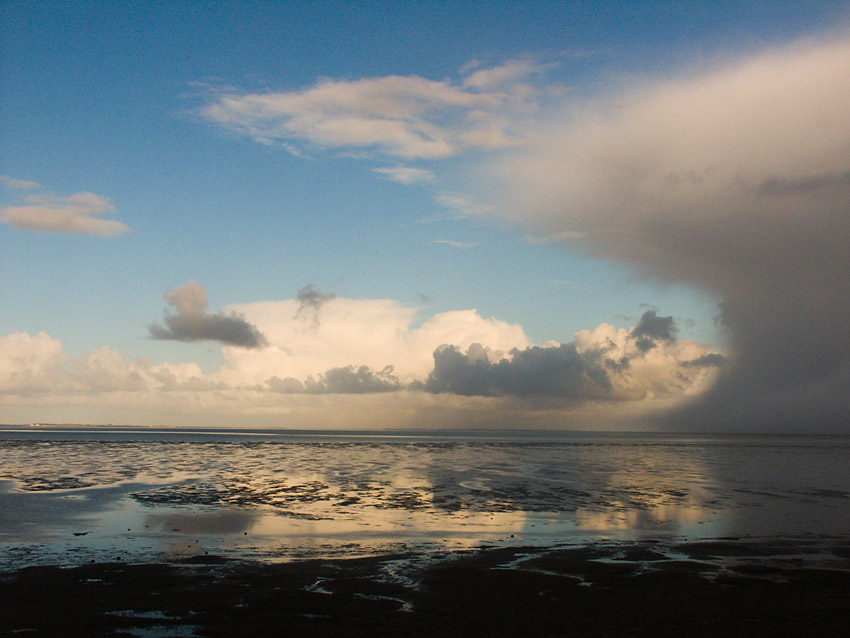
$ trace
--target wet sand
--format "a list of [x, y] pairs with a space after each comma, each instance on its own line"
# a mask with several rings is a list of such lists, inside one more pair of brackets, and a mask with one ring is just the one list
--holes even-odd
[[203, 554], [168, 564], [97, 563], [68, 568], [32, 567], [0, 575], [0, 635], [9, 636], [396, 636], [457, 635], [610, 636], [842, 636], [850, 622], [850, 542], [808, 542], [716, 540], [667, 546], [656, 542], [624, 544], [596, 544], [559, 548], [490, 548], [449, 554], [436, 562], [418, 562], [414, 555], [387, 555], [361, 559], [315, 560], [275, 564], [226, 559]]

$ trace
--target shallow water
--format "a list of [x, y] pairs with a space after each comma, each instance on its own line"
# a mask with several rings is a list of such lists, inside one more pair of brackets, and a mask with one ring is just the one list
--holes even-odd
[[343, 433], [214, 431], [137, 428], [0, 428], [0, 569], [40, 563], [72, 564], [94, 560], [160, 560], [207, 554], [275, 560], [322, 556], [359, 556], [385, 552], [413, 551], [427, 554], [483, 546], [580, 544], [601, 539], [686, 541], [722, 537], [845, 539], [850, 531], [850, 437], [632, 435], [560, 433]]

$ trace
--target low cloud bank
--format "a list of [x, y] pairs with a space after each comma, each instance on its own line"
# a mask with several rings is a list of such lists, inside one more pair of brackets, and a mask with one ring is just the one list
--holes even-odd
[[244, 348], [259, 348], [266, 345], [266, 339], [260, 331], [238, 314], [220, 312], [213, 314], [207, 313], [208, 301], [205, 289], [197, 282], [191, 280], [174, 290], [169, 289], [162, 296], [177, 312], [166, 312], [164, 319], [165, 326], [155, 322], [149, 326], [149, 331], [153, 339], [163, 340], [194, 341], [207, 340]]
[[[0, 401], [7, 421], [17, 414], [22, 421], [50, 420], [87, 422], [198, 423], [238, 419], [241, 424], [318, 427], [615, 427], [627, 416], [667, 407], [708, 388], [720, 359], [700, 343], [664, 338], [676, 328], [672, 319], [645, 314], [637, 326], [658, 320], [669, 329], [653, 337], [653, 347], [643, 349], [637, 344], [648, 335], [603, 324], [591, 331], [580, 331], [569, 344], [530, 345], [519, 327], [479, 316], [473, 310], [441, 313], [412, 328], [415, 310], [387, 300], [328, 299], [320, 305], [318, 328], [296, 316], [301, 300], [244, 305], [268, 335], [264, 348], [223, 345], [224, 362], [219, 371], [204, 373], [197, 364], [153, 364], [143, 359], [134, 361], [106, 346], [78, 357], [68, 356], [60, 341], [42, 333], [32, 336], [20, 332], [0, 337]], [[202, 287], [192, 282], [167, 294], [179, 317], [201, 312], [207, 303]], [[340, 353], [337, 344], [352, 344]], [[351, 341], [352, 330], [361, 340]]]

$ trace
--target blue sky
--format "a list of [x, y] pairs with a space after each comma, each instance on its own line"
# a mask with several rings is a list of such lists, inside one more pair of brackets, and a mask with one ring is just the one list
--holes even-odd
[[[3, 2], [0, 131], [3, 222], [0, 228], [0, 335], [47, 335], [60, 354], [48, 361], [35, 342], [18, 339], [5, 353], [9, 386], [2, 421], [204, 422], [216, 409], [212, 396], [190, 395], [203, 409], [174, 416], [161, 379], [145, 376], [184, 364], [181, 383], [196, 379], [237, 393], [273, 378], [320, 379], [330, 368], [366, 366], [366, 361], [316, 357], [313, 366], [245, 363], [245, 349], [202, 330], [155, 335], [150, 326], [179, 307], [162, 298], [167, 290], [204, 291], [209, 301], [190, 312], [239, 317], [262, 333], [275, 332], [274, 319], [253, 320], [260, 301], [316, 310], [316, 324], [303, 340], [322, 350], [322, 310], [363, 300], [391, 300], [400, 308], [414, 309], [408, 332], [445, 313], [477, 309], [476, 319], [453, 327], [457, 342], [426, 344], [466, 349], [491, 334], [490, 320], [522, 328], [524, 339], [493, 335], [491, 365], [513, 348], [573, 343], [575, 333], [608, 324], [628, 338], [646, 312], [674, 319], [677, 340], [658, 338], [671, 366], [687, 363], [674, 348], [693, 347], [687, 356], [725, 353], [736, 340], [734, 320], [718, 330], [717, 317], [730, 291], [720, 282], [617, 247], [590, 223], [561, 227], [544, 203], [523, 198], [551, 187], [520, 179], [526, 158], [540, 157], [557, 167], [561, 155], [543, 150], [548, 137], [592, 114], [616, 129], [613, 113], [674, 85], [726, 73], [772, 51], [846, 41], [847, 2], [477, 3], [216, 3], [92, 3]], [[432, 410], [420, 425], [456, 408], [456, 423], [478, 425], [478, 414], [534, 412], [533, 424], [587, 425], [593, 412], [575, 399], [545, 408], [507, 405], [494, 389], [477, 398], [423, 394], [408, 383], [426, 383], [429, 370], [412, 367], [398, 378], [411, 411]], [[146, 382], [108, 388], [91, 384], [90, 355], [106, 346], [128, 375], [138, 371]], [[266, 411], [256, 424], [309, 425], [312, 412], [290, 423], [302, 394], [263, 396]], [[612, 402], [677, 401], [671, 380], [663, 392], [637, 376], [635, 361], [627, 393]], [[406, 369], [389, 350], [367, 361], [371, 373], [387, 365]], [[346, 411], [344, 392], [328, 392], [323, 409]], [[143, 404], [146, 393], [159, 397], [156, 410], [122, 409], [127, 402]], [[229, 419], [251, 414], [251, 399], [242, 395]], [[850, 169], [844, 154], [824, 170], [831, 176]], [[703, 391], [711, 381], [689, 377], [685, 394]], [[290, 358], [301, 346], [274, 342]], [[66, 221], [74, 206], [81, 226]], [[321, 293], [314, 305], [302, 291]], [[383, 424], [395, 423], [388, 408]]]

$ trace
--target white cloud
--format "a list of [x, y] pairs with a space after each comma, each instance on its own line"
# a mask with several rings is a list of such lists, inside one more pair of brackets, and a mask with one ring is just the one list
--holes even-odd
[[314, 315], [304, 316], [298, 299], [237, 305], [230, 308], [243, 316], [266, 336], [269, 346], [263, 349], [247, 350], [227, 347], [223, 349], [224, 358], [221, 379], [228, 383], [265, 383], [270, 377], [304, 379], [322, 374], [332, 368], [364, 365], [377, 372], [390, 365], [402, 383], [426, 377], [433, 364], [433, 352], [440, 344], [451, 343], [467, 347], [476, 341], [500, 350], [526, 346], [529, 342], [520, 326], [482, 317], [474, 310], [454, 311], [436, 314], [415, 327], [418, 310], [391, 300], [363, 300], [331, 298], [324, 301]]
[[[628, 332], [604, 325], [575, 335], [578, 355], [599, 361], [598, 349], [610, 357], [630, 356], [630, 371], [621, 377], [609, 372], [612, 382], [595, 398], [579, 394], [569, 397], [521, 396], [527, 386], [521, 376], [541, 377], [539, 371], [522, 365], [522, 359], [566, 348], [553, 342], [542, 348], [529, 347], [520, 327], [482, 318], [473, 310], [437, 314], [418, 327], [412, 327], [410, 309], [388, 301], [334, 299], [322, 305], [323, 316], [318, 328], [294, 316], [298, 309], [296, 300], [238, 307], [255, 319], [266, 317], [265, 330], [277, 336], [301, 335], [288, 353], [280, 344], [264, 349], [265, 357], [256, 357], [257, 352], [225, 347], [225, 363], [220, 371], [204, 375], [195, 363], [152, 365], [144, 360], [133, 361], [106, 346], [73, 359], [64, 352], [61, 342], [42, 333], [35, 336], [17, 333], [0, 338], [0, 400], [5, 422], [47, 422], [233, 425], [318, 428], [435, 427], [636, 427], [635, 417], [680, 402], [709, 383], [712, 367], [686, 364], [706, 356], [706, 347], [689, 342], [659, 343], [650, 350], [638, 350]], [[456, 348], [493, 365], [508, 363], [517, 379], [505, 386], [508, 396], [464, 396], [448, 390], [403, 389], [411, 379], [425, 380], [434, 366], [434, 344], [460, 344]], [[346, 316], [356, 331], [367, 321], [379, 335], [360, 347], [345, 340]], [[350, 363], [370, 359], [400, 361], [399, 369]], [[349, 362], [343, 365], [328, 367], [332, 361]], [[340, 346], [347, 348], [342, 354], [333, 350]]]
[[515, 86], [518, 80], [529, 75], [540, 73], [543, 67], [530, 60], [510, 60], [496, 67], [476, 70], [465, 77], [463, 81], [463, 86], [483, 90], [490, 90]]
[[0, 222], [23, 229], [43, 232], [83, 234], [97, 236], [110, 236], [127, 232], [130, 228], [118, 221], [98, 217], [115, 209], [107, 198], [87, 192], [82, 192], [67, 196], [58, 196], [50, 193], [29, 195], [25, 199], [25, 205], [7, 206], [0, 209]]
[[455, 194], [441, 194], [434, 197], [435, 202], [442, 206], [453, 210], [458, 217], [482, 217], [492, 213], [496, 210], [492, 205], [480, 203], [466, 196]]
[[0, 183], [8, 189], [17, 190], [32, 190], [41, 188], [41, 186], [38, 182], [24, 180], [13, 178], [6, 175], [0, 175]]
[[463, 249], [477, 246], [478, 244], [474, 242], [465, 242], [453, 240], [447, 240], [444, 239], [440, 240], [434, 240], [428, 243], [433, 244], [441, 244], [450, 246], [454, 248]]
[[398, 166], [396, 167], [385, 167], [372, 169], [372, 171], [389, 180], [408, 185], [420, 183], [425, 183], [433, 181], [435, 177], [433, 172], [429, 170], [410, 167]]
[[201, 116], [228, 130], [245, 135], [261, 143], [280, 142], [286, 144], [305, 142], [325, 148], [374, 150], [394, 157], [431, 159], [448, 157], [471, 148], [494, 149], [514, 145], [517, 141], [510, 129], [518, 113], [530, 104], [531, 88], [517, 82], [521, 77], [538, 70], [531, 62], [512, 61], [500, 67], [475, 71], [459, 85], [446, 81], [435, 81], [416, 76], [391, 76], [353, 80], [325, 80], [300, 91], [216, 94], [211, 102], [201, 109]]

